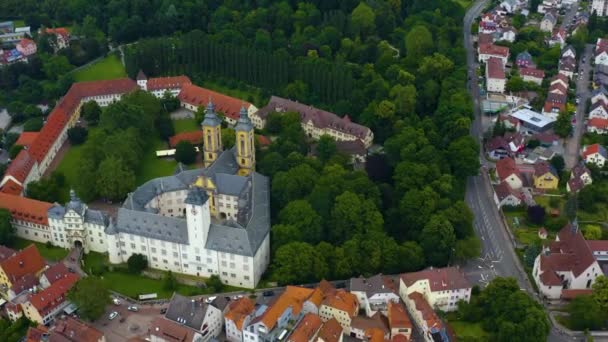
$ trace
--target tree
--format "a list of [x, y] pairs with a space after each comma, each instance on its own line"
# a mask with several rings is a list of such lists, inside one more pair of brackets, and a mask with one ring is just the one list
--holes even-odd
[[322, 223], [321, 218], [314, 210], [307, 200], [296, 200], [288, 203], [279, 213], [279, 220], [282, 225], [288, 225], [294, 227], [298, 230], [303, 241], [313, 244], [315, 244], [321, 241], [323, 237]]
[[458, 261], [464, 261], [475, 258], [479, 257], [481, 253], [481, 244], [479, 240], [476, 236], [472, 236], [462, 240], [457, 240], [455, 245], [454, 258]]
[[375, 28], [375, 20], [376, 16], [372, 8], [367, 5], [364, 1], [361, 1], [357, 7], [355, 7], [351, 14], [351, 23], [356, 34], [367, 35], [373, 33], [373, 29]]
[[232, 148], [235, 144], [236, 138], [235, 130], [230, 128], [222, 128], [221, 131], [221, 135], [222, 145], [224, 149], [228, 149]]
[[480, 165], [479, 158], [479, 146], [473, 137], [468, 135], [459, 138], [451, 143], [448, 148], [448, 156], [455, 176], [463, 179], [468, 176], [472, 176], [478, 174]]
[[607, 314], [597, 301], [593, 299], [593, 295], [582, 295], [573, 299], [567, 306], [567, 310], [570, 315], [568, 318], [571, 328], [575, 330], [595, 330], [603, 327]]
[[322, 135], [319, 140], [316, 147], [316, 153], [321, 162], [324, 164], [333, 157], [336, 153], [336, 142], [331, 136], [327, 135]]
[[604, 312], [608, 312], [608, 278], [604, 275], [599, 275], [595, 280], [592, 286], [593, 292], [592, 297], [600, 306]]
[[410, 272], [417, 271], [421, 269], [426, 265], [425, 260], [424, 252], [422, 248], [419, 244], [414, 241], [405, 241], [401, 246], [402, 250], [400, 254], [401, 256], [399, 260], [408, 260], [408, 263], [403, 263], [403, 267], [402, 272]]
[[535, 205], [533, 206], [529, 206], [527, 210], [528, 218], [529, 221], [534, 224], [539, 225], [543, 224], [543, 223], [545, 219], [545, 208], [539, 205]]
[[148, 261], [146, 256], [142, 254], [136, 253], [130, 256], [127, 261], [127, 264], [129, 272], [133, 274], [140, 274], [148, 265]]
[[85, 141], [87, 137], [88, 133], [87, 129], [81, 126], [75, 126], [75, 127], [68, 129], [68, 138], [70, 142], [70, 144], [75, 145], [79, 145], [85, 142]]
[[550, 161], [551, 165], [556, 169], [558, 175], [562, 175], [561, 174], [565, 166], [565, 162], [563, 157], [560, 155], [555, 155]]
[[160, 135], [163, 140], [167, 140], [172, 136], [175, 134], [173, 123], [169, 115], [161, 115], [161, 116], [158, 120], [156, 125], [158, 129]]
[[43, 119], [40, 117], [35, 117], [37, 118], [32, 118], [27, 120], [24, 124], [22, 129], [26, 132], [37, 132], [41, 130], [43, 126]]
[[15, 230], [11, 223], [11, 213], [6, 209], [0, 209], [0, 245], [10, 246], [12, 243], [15, 236]]
[[91, 100], [83, 104], [81, 110], [81, 114], [84, 119], [88, 125], [92, 126], [96, 126], [100, 120], [101, 114], [101, 109], [96, 101]]
[[412, 28], [408, 33], [405, 40], [406, 51], [407, 53], [408, 59], [418, 62], [425, 56], [429, 55], [433, 47], [433, 38], [431, 33], [425, 26], [421, 25], [417, 25]]
[[168, 271], [163, 277], [163, 289], [167, 290], [168, 291], [174, 291], [177, 287], [178, 283], [175, 277], [171, 271]]
[[176, 111], [180, 106], [180, 101], [175, 96], [174, 97], [170, 91], [165, 91], [162, 98], [161, 99], [161, 104], [166, 111], [170, 113]]
[[13, 145], [9, 150], [9, 155], [10, 159], [15, 159], [15, 158], [19, 153], [19, 152], [25, 148], [24, 146], [20, 145]]
[[97, 193], [102, 196], [109, 199], [116, 200], [122, 199], [130, 191], [135, 187], [135, 176], [132, 170], [128, 169], [122, 160], [114, 157], [108, 157], [100, 163], [97, 173], [96, 186]]
[[272, 276], [279, 284], [292, 284], [312, 282], [325, 278], [328, 272], [328, 268], [326, 262], [321, 254], [312, 246], [304, 242], [293, 242], [279, 247], [275, 255], [274, 262], [274, 270]]
[[571, 115], [565, 111], [561, 111], [563, 112], [560, 112], [554, 124], [554, 130], [556, 134], [563, 138], [565, 138], [569, 136], [572, 130], [571, 117]]
[[185, 164], [192, 164], [196, 159], [196, 152], [194, 146], [190, 142], [186, 141], [181, 141], [176, 145], [175, 160]]
[[420, 240], [421, 247], [423, 248], [428, 263], [434, 266], [443, 266], [447, 264], [454, 253], [455, 244], [456, 240], [452, 225], [450, 223], [446, 218], [441, 215], [434, 215], [425, 226], [421, 233]]
[[602, 236], [602, 230], [600, 226], [596, 225], [589, 224], [585, 226], [583, 230], [584, 236], [586, 240], [601, 240]]
[[79, 307], [79, 314], [86, 319], [93, 321], [99, 318], [105, 311], [105, 307], [110, 301], [110, 297], [108, 289], [105, 282], [97, 277], [93, 276], [89, 276], [80, 279], [72, 288], [67, 297]]
[[526, 84], [522, 77], [518, 75], [513, 75], [507, 80], [506, 85], [506, 90], [510, 92], [518, 92], [522, 91], [526, 89]]
[[219, 276], [214, 274], [209, 277], [205, 282], [206, 286], [210, 289], [211, 289], [213, 293], [217, 293], [222, 292], [225, 286], [224, 285], [219, 277]]
[[44, 72], [49, 79], [53, 80], [57, 80], [62, 75], [66, 74], [74, 68], [68, 61], [67, 57], [59, 55], [55, 55], [50, 57], [43, 61], [43, 68]]
[[364, 199], [352, 192], [346, 191], [335, 198], [335, 203], [331, 213], [331, 221], [329, 226], [330, 230], [327, 233], [329, 240], [335, 243], [339, 243], [349, 239], [356, 234], [363, 234], [369, 231], [382, 231], [384, 221], [382, 215], [371, 201]]

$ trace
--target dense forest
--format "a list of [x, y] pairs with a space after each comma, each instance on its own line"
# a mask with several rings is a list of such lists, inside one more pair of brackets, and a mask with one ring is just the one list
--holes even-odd
[[273, 116], [265, 133], [277, 136], [270, 147], [257, 154], [259, 171], [271, 177], [273, 216], [271, 277], [283, 284], [380, 272], [391, 273], [416, 270], [429, 265], [439, 266], [474, 256], [479, 250], [479, 243], [474, 236], [471, 213], [463, 201], [466, 177], [478, 173], [478, 146], [469, 133], [472, 116], [472, 103], [465, 86], [467, 77], [462, 36], [463, 8], [457, 2], [442, 0], [376, 0], [256, 1], [100, 0], [22, 1], [8, 0], [0, 3], [0, 14], [24, 18], [29, 25], [61, 26], [73, 24], [78, 29], [97, 30], [108, 37], [112, 44], [125, 44], [127, 73], [133, 77], [140, 68], [150, 76], [186, 74], [203, 86], [206, 79], [227, 81], [238, 87], [258, 88], [265, 96], [280, 95], [349, 116], [355, 121], [373, 128], [376, 143], [383, 146], [385, 153], [370, 156], [367, 171], [353, 171], [344, 158], [336, 154], [330, 140], [319, 142], [322, 158], [308, 158], [309, 145], [294, 115]]

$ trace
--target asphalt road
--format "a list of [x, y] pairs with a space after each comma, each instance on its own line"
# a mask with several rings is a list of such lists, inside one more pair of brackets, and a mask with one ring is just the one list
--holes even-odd
[[[482, 175], [470, 177], [467, 181], [466, 194], [466, 201], [474, 215], [474, 228], [481, 241], [482, 247], [482, 257], [477, 260], [471, 261], [464, 266], [464, 270], [468, 278], [475, 283], [482, 285], [486, 284], [496, 276], [516, 278], [521, 288], [529, 292], [532, 296], [536, 297], [515, 254], [513, 245], [502, 222], [497, 208], [494, 203], [492, 191], [487, 176], [483, 176], [486, 166], [482, 166]], [[479, 91], [476, 76], [477, 63], [470, 29], [474, 19], [479, 16], [489, 0], [480, 0], [470, 7], [465, 16], [463, 30], [469, 77], [468, 88], [473, 99], [474, 107], [474, 121], [471, 127], [471, 134], [481, 143], [483, 133]], [[552, 326], [548, 340], [557, 342], [573, 341], [577, 339], [561, 334], [555, 327]], [[485, 165], [485, 159], [480, 149], [480, 162]]]
[[585, 111], [586, 103], [591, 95], [591, 91], [589, 89], [591, 73], [591, 58], [593, 58], [593, 54], [594, 44], [587, 44], [584, 51], [581, 56], [578, 56], [579, 67], [578, 68], [579, 77], [574, 80], [576, 84], [576, 94], [580, 97], [579, 104], [577, 105], [575, 117], [576, 117], [576, 122], [572, 136], [568, 141], [565, 151], [564, 157], [566, 164], [566, 168], [570, 169], [575, 166], [579, 158], [580, 145], [582, 136], [585, 130], [584, 120], [586, 115]]

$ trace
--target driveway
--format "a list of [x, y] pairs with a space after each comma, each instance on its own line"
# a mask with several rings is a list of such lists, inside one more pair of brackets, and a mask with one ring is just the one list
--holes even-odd
[[185, 108], [180, 108], [170, 114], [171, 119], [175, 120], [182, 119], [192, 119], [195, 117], [193, 112]]
[[64, 258], [63, 262], [68, 268], [72, 270], [80, 276], [83, 277], [87, 275], [81, 268], [81, 263], [80, 263], [83, 253], [82, 248], [76, 247], [71, 249], [68, 255]]
[[594, 44], [587, 44], [584, 51], [580, 57], [579, 55], [579, 77], [575, 80], [576, 86], [576, 92], [580, 99], [576, 109], [576, 122], [572, 136], [568, 141], [565, 150], [564, 158], [566, 163], [566, 169], [570, 169], [575, 166], [579, 159], [580, 143], [585, 130], [584, 120], [586, 115], [585, 111], [587, 101], [592, 93], [589, 89], [591, 69], [591, 59], [593, 55]]
[[[106, 311], [102, 317], [92, 324], [93, 326], [104, 333], [107, 342], [122, 342], [134, 337], [145, 337], [151, 322], [156, 318], [162, 316], [159, 310], [167, 305], [138, 305], [139, 312], [132, 312], [127, 310], [128, 304], [124, 302], [120, 305], [109, 305], [106, 309]], [[109, 320], [109, 316], [112, 311], [117, 311], [119, 315], [112, 320]], [[120, 321], [124, 318], [123, 322]]]

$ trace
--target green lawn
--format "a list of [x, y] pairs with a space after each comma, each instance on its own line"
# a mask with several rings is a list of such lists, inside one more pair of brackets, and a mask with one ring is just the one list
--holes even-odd
[[[174, 292], [163, 289], [163, 280], [147, 278], [140, 275], [136, 275], [125, 273], [119, 271], [105, 272], [102, 277], [107, 286], [112, 290], [133, 298], [137, 299], [139, 294], [156, 293], [159, 298], [170, 298]], [[176, 292], [186, 296], [191, 296], [205, 293], [205, 291], [196, 287], [179, 284], [176, 290]]]
[[65, 185], [61, 191], [61, 199], [63, 203], [67, 202], [69, 199], [69, 192], [71, 185], [75, 184], [78, 177], [78, 165], [80, 164], [80, 160], [82, 152], [82, 144], [77, 146], [71, 146], [66, 153], [58, 166], [56, 170], [64, 175], [66, 179]]
[[140, 185], [151, 179], [171, 175], [173, 174], [177, 166], [177, 162], [171, 158], [160, 158], [156, 157], [155, 151], [161, 149], [167, 149], [166, 143], [158, 138], [156, 138], [154, 142], [150, 144], [151, 148], [144, 152], [144, 155], [141, 161], [139, 170], [136, 175], [136, 185]]
[[540, 239], [538, 236], [538, 230], [534, 228], [516, 228], [518, 229], [514, 229], [514, 234], [518, 241], [523, 244], [527, 245], [540, 241]]
[[251, 87], [244, 89], [234, 88], [214, 82], [208, 79], [204, 79], [202, 82], [194, 82], [198, 85], [205, 88], [210, 89], [223, 94], [253, 103], [255, 105], [259, 108], [264, 105], [265, 105], [264, 101], [267, 100], [262, 98], [260, 91], [260, 89]]
[[14, 26], [16, 28], [21, 27], [25, 27], [26, 25], [24, 20], [13, 20]]
[[66, 257], [69, 252], [69, 250], [58, 247], [47, 247], [46, 244], [36, 242], [24, 239], [19, 238], [15, 238], [15, 240], [11, 247], [18, 250], [25, 248], [31, 244], [35, 244], [42, 257], [48, 260], [53, 261], [58, 261]]
[[489, 341], [489, 335], [485, 332], [480, 323], [473, 323], [462, 321], [449, 321], [449, 324], [453, 329], [455, 333], [458, 340], [467, 341]]
[[179, 119], [177, 120], [173, 120], [173, 124], [176, 135], [178, 133], [195, 131], [200, 130], [200, 128], [195, 119]]
[[87, 81], [104, 80], [122, 78], [127, 76], [125, 69], [119, 58], [116, 54], [111, 54], [103, 59], [83, 69], [79, 70], [74, 73], [74, 77], [77, 82]]

